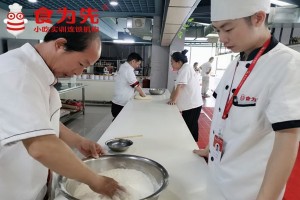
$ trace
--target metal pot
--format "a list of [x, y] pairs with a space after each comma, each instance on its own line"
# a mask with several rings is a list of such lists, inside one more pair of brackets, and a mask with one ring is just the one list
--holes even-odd
[[165, 89], [163, 88], [150, 88], [149, 91], [150, 94], [153, 95], [161, 95], [165, 93]]
[[[149, 196], [142, 199], [143, 200], [157, 200], [161, 192], [167, 187], [168, 183], [168, 178], [169, 176], [167, 170], [161, 165], [155, 161], [147, 158], [133, 155], [120, 154], [118, 155], [104, 155], [97, 159], [89, 159], [84, 161], [91, 169], [98, 173], [118, 168], [139, 170], [140, 171], [147, 175], [154, 184], [155, 192]], [[74, 192], [80, 183], [74, 180], [65, 177], [59, 176], [58, 179], [58, 186], [61, 192], [67, 199], [72, 200], [80, 200], [73, 196]]]

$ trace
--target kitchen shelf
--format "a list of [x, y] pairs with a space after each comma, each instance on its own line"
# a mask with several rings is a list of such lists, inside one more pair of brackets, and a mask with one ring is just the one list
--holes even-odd
[[93, 70], [93, 73], [96, 74], [104, 74], [103, 68], [104, 70], [105, 66], [106, 68], [110, 66], [114, 67], [112, 68], [113, 72], [115, 72], [119, 69], [120, 65], [126, 61], [126, 59], [100, 59], [92, 66]]
[[63, 83], [65, 84], [56, 85], [56, 89], [58, 90], [59, 94], [62, 94], [67, 93], [74, 90], [82, 90], [81, 101], [82, 99], [82, 110], [76, 112], [72, 112], [69, 114], [65, 115], [60, 118], [61, 122], [64, 123], [72, 119], [76, 118], [80, 115], [82, 114], [83, 116], [85, 113], [85, 85], [81, 83]]
[[[113, 71], [114, 73], [118, 71], [120, 67], [120, 65], [127, 61], [125, 60], [127, 59], [100, 59], [92, 66], [91, 67], [91, 71], [90, 69], [89, 73], [99, 74], [100, 75], [105, 74], [104, 69], [106, 67], [113, 66]], [[134, 71], [139, 71], [139, 75], [148, 76], [150, 73], [150, 67], [148, 66], [142, 65], [142, 66]], [[144, 63], [143, 61], [142, 64]]]
[[60, 121], [63, 123], [67, 122], [72, 119], [74, 119], [78, 117], [83, 114], [84, 116], [84, 112], [85, 111], [81, 110], [76, 112], [72, 112], [69, 114], [65, 115], [60, 118]]

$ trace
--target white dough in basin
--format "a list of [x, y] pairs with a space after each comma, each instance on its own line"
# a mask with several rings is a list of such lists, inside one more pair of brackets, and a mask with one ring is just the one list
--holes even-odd
[[[118, 194], [114, 195], [113, 200], [138, 200], [146, 197], [154, 193], [155, 189], [154, 186], [157, 183], [153, 183], [144, 173], [137, 170], [131, 169], [114, 169], [103, 172], [99, 174], [105, 176], [112, 178], [118, 182], [122, 186], [126, 189], [126, 193], [124, 192], [119, 192]], [[81, 183], [76, 189], [73, 196], [81, 200], [112, 200], [104, 195], [100, 195], [94, 192], [85, 184]]]

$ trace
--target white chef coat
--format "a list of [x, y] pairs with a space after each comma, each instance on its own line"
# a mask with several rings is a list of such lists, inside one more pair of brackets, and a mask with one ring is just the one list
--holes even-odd
[[59, 121], [61, 104], [58, 92], [52, 85], [55, 81], [55, 77], [38, 53], [31, 45], [28, 43], [19, 48], [0, 55], [0, 94], [1, 92], [0, 101], [0, 125], [0, 199], [7, 200], [41, 200], [45, 194], [45, 187], [48, 173], [48, 169], [29, 155], [22, 142], [23, 139], [50, 134], [59, 134]]
[[134, 87], [138, 85], [139, 83], [136, 77], [134, 72], [134, 68], [127, 62], [124, 62], [120, 67], [115, 77], [115, 83], [114, 94], [112, 102], [119, 105], [123, 106], [133, 97], [134, 93]]
[[[261, 56], [250, 75], [241, 88], [237, 96], [238, 102], [233, 104], [226, 120], [221, 119], [228, 96], [233, 94], [233, 90], [237, 87], [255, 55], [259, 51], [256, 50], [250, 61], [239, 61], [239, 58], [235, 59], [229, 66], [221, 80], [214, 94], [216, 101], [210, 135], [210, 146], [209, 165], [210, 171], [224, 195], [226, 199], [235, 200], [252, 200], [256, 198], [262, 183], [265, 172], [268, 159], [272, 150], [275, 136], [275, 131], [292, 128], [300, 127], [300, 93], [298, 92], [300, 87], [300, 81], [299, 77], [300, 71], [300, 54], [297, 52], [283, 45], [272, 38], [271, 44], [265, 53]], [[223, 148], [224, 152], [219, 162], [214, 157], [214, 137], [222, 128], [224, 129], [221, 134], [224, 140]], [[284, 191], [282, 191], [281, 198], [282, 199]], [[236, 67], [235, 76], [233, 75]]]
[[180, 111], [188, 110], [191, 109], [196, 108], [203, 105], [200, 83], [197, 75], [193, 68], [193, 67], [186, 63], [182, 65], [182, 66], [178, 71], [175, 83], [175, 90], [177, 86], [179, 84], [181, 84], [185, 85], [185, 86], [178, 97], [176, 104]]
[[205, 63], [200, 67], [202, 68], [201, 71], [201, 76], [204, 77], [209, 77], [209, 74], [206, 74], [211, 71], [212, 66], [210, 62], [209, 61]]
[[[200, 71], [195, 71], [196, 74], [199, 81], [200, 84], [202, 82], [202, 78], [201, 73]], [[200, 70], [200, 69], [199, 68], [199, 70]]]

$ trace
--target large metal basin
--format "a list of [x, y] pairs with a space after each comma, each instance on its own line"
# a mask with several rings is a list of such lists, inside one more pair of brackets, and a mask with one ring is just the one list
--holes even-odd
[[153, 95], [161, 95], [165, 93], [165, 89], [163, 88], [150, 88], [149, 91], [150, 94]]
[[[135, 169], [140, 171], [146, 174], [154, 184], [155, 192], [149, 196], [142, 199], [143, 200], [157, 200], [161, 192], [167, 187], [168, 183], [168, 178], [169, 176], [167, 170], [161, 165], [155, 161], [147, 158], [133, 155], [120, 154], [118, 155], [108, 155], [102, 156], [97, 159], [89, 159], [84, 161], [90, 168], [99, 173], [113, 169], [119, 168], [128, 169]], [[59, 188], [62, 193], [67, 199], [74, 200], [80, 200], [73, 196], [74, 192], [80, 183], [71, 179], [65, 177], [59, 176], [58, 180], [58, 184]]]

